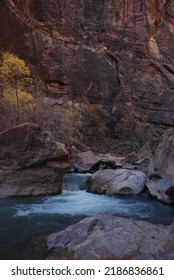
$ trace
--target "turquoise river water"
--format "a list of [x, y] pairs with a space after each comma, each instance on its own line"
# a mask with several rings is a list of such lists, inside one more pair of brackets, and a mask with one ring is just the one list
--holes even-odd
[[107, 196], [87, 193], [85, 190], [87, 178], [91, 175], [87, 174], [69, 174], [64, 177], [63, 186], [62, 185], [63, 191], [61, 195], [45, 197], [34, 197], [20, 198], [0, 197], [0, 259], [35, 259], [30, 250], [29, 250], [32, 239], [38, 236], [62, 230], [68, 226], [75, 223], [88, 216], [105, 213], [121, 216], [147, 220], [156, 223], [169, 224], [174, 222], [174, 207], [160, 203], [146, 196], [126, 197]]

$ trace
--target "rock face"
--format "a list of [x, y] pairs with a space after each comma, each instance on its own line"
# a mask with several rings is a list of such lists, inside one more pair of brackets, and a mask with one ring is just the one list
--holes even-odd
[[149, 171], [147, 183], [146, 183], [149, 190], [152, 195], [153, 196], [159, 200], [168, 203], [173, 203], [174, 201], [174, 129], [169, 129], [171, 130], [167, 130], [161, 138], [160, 142], [154, 153], [154, 156], [152, 157], [148, 167]]
[[145, 138], [156, 135], [158, 131], [153, 129], [155, 125], [174, 125], [174, 111], [173, 107], [174, 97], [174, 70], [173, 66], [174, 54], [174, 19], [173, 15], [174, 9], [174, 0], [132, 0], [128, 1], [116, 0], [88, 0], [84, 1], [74, 0], [65, 1], [61, 0], [37, 0], [9, 0], [0, 2], [0, 43], [1, 49], [13, 52], [30, 64], [32, 73], [36, 80], [41, 79], [45, 95], [52, 98], [58, 98], [67, 95], [71, 98], [82, 98], [86, 97], [92, 102], [103, 104], [110, 113], [108, 128], [115, 135], [129, 138], [138, 137], [142, 142]]
[[51, 133], [42, 131], [38, 125], [31, 123], [24, 123], [24, 124], [17, 126], [12, 129], [7, 130], [0, 134], [0, 145], [1, 149], [0, 160], [0, 195], [7, 196], [20, 196], [52, 194], [61, 192], [60, 184], [62, 177], [70, 166], [69, 155], [64, 145], [55, 141]]
[[88, 191], [94, 193], [112, 195], [118, 194], [125, 195], [135, 195], [140, 194], [143, 190], [145, 186], [146, 179], [146, 175], [143, 172], [139, 171], [123, 169], [111, 170], [108, 169], [104, 170], [100, 170], [93, 174], [90, 180], [89, 179]]
[[87, 218], [74, 225], [69, 227], [63, 231], [56, 233], [50, 235], [47, 240], [48, 252], [48, 259], [96, 260], [109, 259], [117, 260], [134, 259], [155, 259], [157, 260], [174, 259], [174, 236], [173, 225], [170, 226], [156, 225], [143, 221], [134, 220], [125, 218], [121, 218], [108, 215], [97, 215], [99, 216]]

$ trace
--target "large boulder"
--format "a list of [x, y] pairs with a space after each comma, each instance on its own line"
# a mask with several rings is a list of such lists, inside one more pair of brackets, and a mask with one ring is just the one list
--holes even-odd
[[52, 259], [93, 260], [111, 259], [115, 260], [122, 259], [120, 260], [129, 259], [174, 259], [174, 231], [173, 225], [167, 226], [154, 224], [144, 221], [130, 219], [111, 216], [112, 215], [99, 215], [94, 217], [89, 217], [70, 227], [60, 232], [51, 234], [47, 240], [48, 259]]
[[171, 203], [174, 202], [174, 128], [167, 130], [161, 138], [160, 142], [155, 151], [154, 150], [154, 154], [151, 159], [148, 168], [148, 175], [147, 186], [152, 196], [163, 202], [167, 203]]
[[108, 153], [106, 154], [96, 154], [93, 152], [89, 150], [90, 151], [81, 152], [77, 153], [73, 165], [74, 168], [79, 172], [95, 171], [99, 169], [110, 168], [117, 168], [118, 166], [122, 166], [125, 162], [125, 157], [117, 157], [116, 155]]
[[37, 124], [29, 123], [25, 123], [0, 133], [0, 145], [1, 149], [0, 158], [0, 195], [7, 196], [16, 196], [41, 195], [57, 193], [61, 193], [61, 188], [60, 186], [62, 178], [65, 173], [70, 166], [69, 154], [64, 144], [56, 142], [50, 132], [42, 131]]
[[107, 169], [105, 170], [100, 170], [93, 174], [88, 183], [88, 191], [94, 193], [102, 194], [104, 193], [108, 195], [114, 195], [118, 194], [125, 195], [136, 195], [141, 193], [144, 190], [146, 178], [146, 174], [140, 171], [124, 169], [110, 170], [112, 169]]

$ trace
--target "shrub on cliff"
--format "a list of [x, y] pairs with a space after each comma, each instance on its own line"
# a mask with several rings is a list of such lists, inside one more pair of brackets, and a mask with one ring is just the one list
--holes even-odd
[[83, 145], [84, 139], [83, 131], [84, 119], [83, 113], [79, 107], [74, 105], [71, 106], [73, 107], [67, 108], [65, 109], [63, 114], [61, 118], [62, 119], [56, 122], [55, 120], [52, 130], [53, 134], [58, 141], [61, 142], [65, 143], [68, 147], [75, 146], [81, 147]]
[[64, 108], [63, 112], [60, 119], [56, 119], [52, 124], [52, 132], [57, 140], [64, 143], [69, 147], [74, 146], [80, 149], [86, 149], [88, 146], [95, 150], [100, 150], [100, 145], [105, 142], [106, 137], [107, 129], [104, 118], [107, 117], [107, 113], [102, 107], [97, 104], [92, 104], [87, 100], [83, 101], [83, 103], [75, 103], [69, 104], [69, 106]]

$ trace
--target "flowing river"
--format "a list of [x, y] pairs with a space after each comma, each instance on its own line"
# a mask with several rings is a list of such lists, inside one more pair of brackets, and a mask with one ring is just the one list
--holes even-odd
[[166, 205], [149, 198], [147, 196], [125, 197], [107, 196], [103, 195], [91, 194], [85, 191], [87, 179], [89, 178], [90, 174], [68, 174], [64, 177], [63, 186], [62, 184], [63, 191], [61, 195], [45, 197], [9, 198], [0, 198], [0, 219], [1, 223], [0, 228], [0, 259], [33, 259], [38, 258], [33, 255], [30, 249], [32, 239], [39, 236], [62, 230], [68, 226], [77, 222], [85, 217], [101, 213], [106, 213], [121, 216], [147, 220], [156, 223], [169, 224], [174, 222], [174, 207], [172, 206]]

